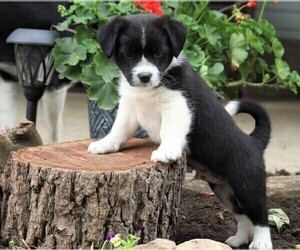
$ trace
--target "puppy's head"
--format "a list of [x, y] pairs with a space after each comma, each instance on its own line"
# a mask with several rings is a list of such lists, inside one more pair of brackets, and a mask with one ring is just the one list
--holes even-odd
[[185, 28], [180, 22], [173, 20], [168, 16], [158, 16], [150, 14], [135, 15], [124, 17], [118, 17], [110, 23], [99, 28], [98, 33], [98, 40], [105, 54], [109, 58], [114, 56], [117, 64], [131, 86], [148, 86], [155, 87], [159, 86], [163, 73], [171, 63], [173, 58], [178, 56], [183, 48], [186, 36], [186, 32]]

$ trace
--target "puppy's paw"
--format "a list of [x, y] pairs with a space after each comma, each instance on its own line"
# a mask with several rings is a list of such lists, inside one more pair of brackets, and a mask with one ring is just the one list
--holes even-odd
[[119, 147], [120, 146], [113, 141], [105, 138], [104, 139], [94, 142], [91, 143], [88, 148], [88, 152], [94, 154], [102, 154], [111, 152], [115, 152], [118, 151]]
[[171, 161], [175, 161], [181, 158], [182, 156], [182, 149], [180, 148], [169, 146], [171, 147], [161, 147], [161, 145], [158, 149], [152, 152], [151, 161], [155, 162], [161, 162], [166, 163]]
[[235, 235], [230, 237], [224, 242], [228, 245], [232, 247], [237, 248], [241, 246], [249, 243], [248, 237], [245, 235]]
[[249, 249], [269, 249], [267, 250], [273, 249], [272, 242], [269, 240], [253, 240], [251, 244], [249, 245]]
[[270, 230], [268, 226], [254, 226], [254, 236], [252, 241], [250, 245], [249, 244], [249, 249], [273, 249], [271, 238]]

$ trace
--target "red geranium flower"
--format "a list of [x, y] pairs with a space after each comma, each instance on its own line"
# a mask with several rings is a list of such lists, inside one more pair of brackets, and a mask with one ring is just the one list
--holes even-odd
[[134, 4], [136, 7], [140, 7], [149, 12], [153, 13], [157, 15], [162, 15], [165, 13], [160, 9], [161, 7], [161, 5], [159, 0], [134, 0]]
[[248, 7], [253, 8], [255, 7], [257, 3], [256, 2], [255, 0], [250, 0], [247, 5]]

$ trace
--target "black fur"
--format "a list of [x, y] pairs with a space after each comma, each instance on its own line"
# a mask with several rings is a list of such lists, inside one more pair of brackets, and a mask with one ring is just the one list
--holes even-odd
[[[233, 211], [238, 214], [246, 214], [255, 225], [268, 226], [266, 202], [266, 178], [263, 155], [270, 137], [270, 122], [267, 114], [260, 106], [248, 101], [240, 101], [239, 112], [246, 112], [253, 116], [256, 121], [256, 126], [253, 132], [249, 135], [240, 130], [231, 117], [197, 73], [192, 68], [186, 60], [179, 65], [172, 67], [166, 74], [162, 73], [162, 86], [182, 92], [187, 99], [188, 104], [193, 114], [193, 123], [188, 136], [188, 144], [192, 158], [226, 180], [233, 192], [228, 192], [225, 197], [231, 204]], [[135, 16], [117, 18], [109, 25], [102, 28], [99, 33], [99, 41], [106, 55], [110, 57], [114, 54], [116, 62], [130, 84], [131, 78], [131, 70], [144, 54], [147, 60], [156, 65], [160, 72], [164, 72], [171, 63], [173, 56], [177, 57], [182, 49], [186, 33], [183, 25], [165, 16], [159, 17], [152, 15], [137, 15]], [[147, 38], [146, 44], [142, 44], [141, 33], [141, 27], [145, 27], [145, 31]], [[213, 190], [216, 188], [211, 184]]]
[[[132, 84], [132, 74], [131, 70], [140, 60], [143, 54], [148, 61], [156, 65], [162, 73], [171, 63], [173, 56], [177, 57], [184, 46], [185, 37], [186, 33], [185, 28], [181, 23], [172, 21], [168, 16], [157, 17], [148, 13], [147, 15], [135, 15], [127, 17], [119, 17], [112, 21], [110, 24], [100, 27], [98, 31], [98, 40], [106, 56], [111, 57], [114, 55], [117, 64], [127, 79], [130, 84]], [[144, 31], [147, 36], [147, 40], [146, 44], [142, 44], [142, 34], [141, 27], [145, 27]]]
[[[261, 107], [248, 101], [241, 101], [239, 112], [249, 112], [256, 120], [256, 127], [250, 136], [239, 129], [231, 117], [209, 89], [205, 83], [186, 61], [185, 63], [168, 71], [169, 76], [170, 88], [182, 91], [188, 99], [193, 112], [194, 119], [192, 128], [189, 134], [189, 147], [193, 158], [202, 164], [206, 166], [216, 174], [226, 179], [233, 190], [234, 195], [229, 198], [233, 200], [234, 212], [246, 214], [255, 225], [260, 225], [264, 226], [268, 225], [266, 202], [266, 179], [263, 154], [270, 137], [270, 123], [268, 117]], [[247, 108], [255, 106], [255, 109]]]

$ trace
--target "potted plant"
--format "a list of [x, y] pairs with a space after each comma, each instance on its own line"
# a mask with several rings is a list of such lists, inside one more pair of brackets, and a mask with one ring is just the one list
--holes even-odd
[[[117, 67], [112, 60], [108, 60], [103, 53], [96, 39], [97, 28], [111, 20], [116, 16], [150, 12], [160, 15], [167, 14], [184, 23], [187, 28], [188, 34], [183, 52], [194, 68], [202, 77], [213, 91], [236, 89], [240, 86], [282, 88], [287, 88], [296, 93], [300, 83], [300, 75], [295, 71], [291, 71], [289, 66], [283, 59], [284, 49], [281, 43], [276, 37], [275, 28], [266, 20], [262, 19], [267, 0], [263, 2], [258, 20], [254, 20], [250, 15], [243, 13], [243, 9], [255, 7], [256, 2], [252, 0], [243, 4], [238, 7], [234, 5], [231, 14], [227, 15], [220, 11], [210, 9], [209, 1], [193, 2], [177, 1], [179, 2], [164, 1], [122, 0], [118, 2], [106, 2], [95, 0], [91, 2], [75, 1], [68, 10], [63, 6], [59, 6], [59, 11], [66, 20], [55, 27], [59, 30], [63, 31], [72, 29], [74, 33], [73, 37], [58, 38], [53, 51], [55, 66], [61, 78], [67, 78], [71, 80], [79, 80], [86, 85], [89, 99], [95, 101], [92, 105], [97, 106], [95, 102], [104, 110], [110, 110], [118, 105], [117, 81], [119, 73]], [[272, 60], [267, 62], [265, 55], [272, 55]], [[115, 110], [109, 112], [115, 115]]]

